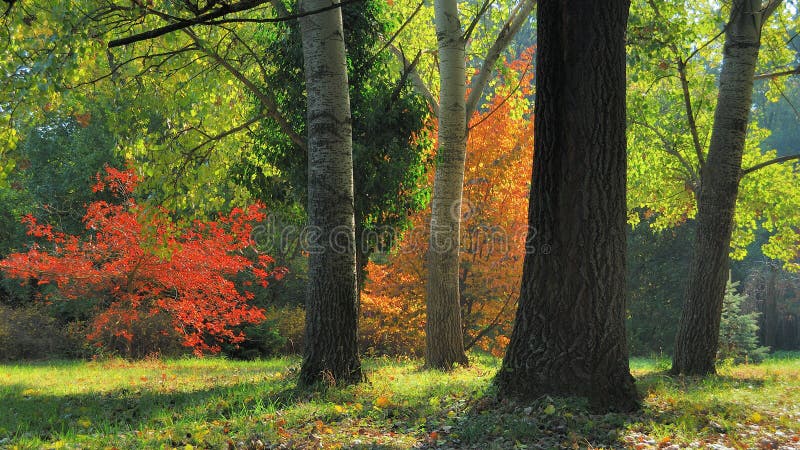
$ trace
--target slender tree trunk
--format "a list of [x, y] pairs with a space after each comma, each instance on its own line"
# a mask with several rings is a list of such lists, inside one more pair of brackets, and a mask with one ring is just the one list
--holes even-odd
[[777, 289], [778, 265], [769, 264], [767, 269], [768, 273], [766, 281], [765, 296], [764, 301], [763, 324], [764, 332], [763, 345], [767, 346], [774, 350], [777, 346], [777, 333], [778, 323], [777, 298], [778, 294]]
[[426, 366], [435, 368], [450, 369], [456, 363], [464, 365], [469, 364], [464, 349], [459, 300], [459, 258], [461, 206], [467, 133], [466, 124], [465, 49], [456, 0], [436, 0], [434, 5], [440, 64], [440, 106], [436, 173], [434, 182], [428, 262], [426, 341]]
[[519, 305], [509, 347], [496, 380], [501, 395], [530, 399], [545, 395], [586, 396], [595, 408], [628, 411], [638, 407], [637, 394], [629, 370], [625, 328], [626, 172], [625, 34], [629, 5], [627, 0], [599, 2], [584, 0], [542, 0], [538, 2], [534, 163], [529, 208], [529, 227]]
[[[305, 347], [300, 377], [300, 384], [357, 382], [363, 379], [357, 348], [357, 305], [358, 297], [356, 268], [351, 117], [350, 113], [348, 83], [341, 13], [340, 8], [300, 18], [306, 84], [308, 96], [308, 178], [309, 262], [306, 307]], [[302, 0], [301, 11], [315, 10], [330, 5], [330, 0]]]
[[735, 205], [741, 173], [741, 163], [750, 111], [755, 70], [759, 50], [762, 21], [761, 0], [740, 0], [734, 2], [726, 34], [718, 97], [708, 155], [700, 175], [700, 192], [698, 198], [697, 230], [682, 314], [676, 339], [672, 370], [674, 374], [701, 375], [714, 373], [724, 292], [729, 269], [729, 255]]

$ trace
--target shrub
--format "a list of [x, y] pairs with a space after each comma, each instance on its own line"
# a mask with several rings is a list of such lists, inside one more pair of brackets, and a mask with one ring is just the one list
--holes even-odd
[[70, 341], [55, 319], [51, 317], [41, 305], [31, 305], [14, 309], [0, 304], [0, 360], [10, 361], [32, 359], [40, 359], [69, 356], [70, 346]]
[[415, 302], [403, 297], [380, 295], [365, 291], [361, 297], [361, 315], [359, 325], [359, 347], [362, 352], [371, 355], [398, 355], [421, 356], [425, 348], [424, 321], [425, 316], [424, 303]]
[[[122, 346], [126, 355], [140, 353], [133, 340], [136, 331], [149, 333], [142, 342], [152, 342], [156, 335], [150, 328], [159, 325], [164, 336], [177, 333], [186, 347], [191, 347], [196, 354], [219, 351], [221, 342], [240, 342], [244, 337], [231, 328], [263, 321], [263, 310], [251, 304], [255, 296], [253, 291], [258, 285], [266, 287], [270, 278], [280, 278], [286, 270], [273, 267], [273, 258], [253, 250], [253, 224], [263, 220], [265, 215], [259, 204], [243, 210], [237, 208], [215, 220], [193, 222], [184, 226], [174, 221], [170, 212], [160, 208], [141, 207], [133, 199], [133, 190], [139, 180], [132, 170], [124, 171], [106, 168], [107, 174], [92, 187], [93, 192], [110, 191], [116, 198], [117, 204], [99, 200], [89, 204], [83, 220], [90, 233], [84, 236], [69, 235], [55, 230], [52, 225], [39, 223], [32, 215], [24, 217], [29, 235], [40, 240], [27, 253], [13, 253], [0, 262], [0, 267], [7, 276], [26, 283], [33, 279], [35, 286], [50, 285], [56, 288], [55, 300], [104, 299], [97, 306], [89, 339], [115, 349]], [[240, 289], [233, 280], [244, 273], [247, 278]], [[128, 344], [119, 344], [118, 338], [126, 340]]]

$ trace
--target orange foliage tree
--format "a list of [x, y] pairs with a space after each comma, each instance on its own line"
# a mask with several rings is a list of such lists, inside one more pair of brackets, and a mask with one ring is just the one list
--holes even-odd
[[[496, 80], [490, 100], [485, 108], [471, 119], [466, 161], [462, 211], [461, 286], [461, 302], [466, 347], [476, 346], [499, 356], [504, 351], [511, 330], [519, 288], [527, 226], [527, 210], [533, 146], [532, 103], [532, 51], [528, 50], [520, 59], [506, 65], [503, 75]], [[418, 355], [424, 350], [425, 304], [425, 254], [427, 250], [430, 209], [411, 217], [412, 227], [401, 236], [399, 244], [384, 263], [370, 262], [367, 269], [369, 277], [362, 293], [361, 348], [378, 353], [404, 353]]]
[[[221, 342], [241, 342], [244, 337], [231, 328], [248, 323], [258, 323], [264, 319], [264, 311], [249, 304], [254, 295], [250, 287], [256, 283], [266, 288], [269, 279], [282, 277], [285, 269], [273, 267], [273, 258], [253, 251], [252, 226], [266, 217], [260, 205], [235, 210], [212, 221], [196, 221], [186, 226], [178, 226], [164, 209], [141, 207], [131, 195], [139, 179], [132, 170], [122, 171], [107, 167], [104, 178], [98, 176], [93, 191], [109, 191], [119, 201], [112, 203], [98, 200], [90, 204], [83, 219], [88, 233], [83, 237], [64, 234], [30, 216], [24, 218], [29, 234], [39, 240], [28, 252], [12, 254], [0, 262], [0, 269], [9, 277], [57, 287], [51, 299], [99, 299], [98, 308], [88, 338], [101, 345], [109, 333], [130, 342], [138, 322], [158, 316], [168, 317], [174, 330], [196, 354], [219, 351]], [[244, 289], [237, 286], [234, 277], [239, 277]]]

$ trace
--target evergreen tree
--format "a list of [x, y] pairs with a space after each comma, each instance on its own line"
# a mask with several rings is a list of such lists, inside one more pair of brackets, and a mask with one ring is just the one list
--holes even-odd
[[746, 314], [742, 313], [742, 304], [747, 299], [747, 295], [738, 293], [736, 289], [740, 282], [733, 282], [729, 279], [726, 286], [720, 326], [719, 347], [717, 355], [717, 360], [733, 359], [735, 363], [746, 362], [758, 362], [764, 359], [769, 351], [769, 347], [758, 346], [758, 323], [759, 311]]

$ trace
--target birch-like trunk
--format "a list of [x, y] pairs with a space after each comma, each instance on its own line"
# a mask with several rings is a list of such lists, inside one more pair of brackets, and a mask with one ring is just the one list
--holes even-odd
[[708, 155], [700, 175], [700, 191], [698, 199], [697, 228], [685, 299], [674, 351], [672, 372], [676, 374], [699, 375], [714, 373], [723, 300], [729, 267], [729, 252], [736, 200], [741, 173], [741, 165], [752, 99], [752, 92], [764, 13], [760, 0], [740, 0], [734, 2], [726, 32], [718, 98]]
[[[308, 137], [308, 241], [309, 261], [306, 306], [305, 347], [300, 377], [300, 384], [357, 382], [363, 379], [357, 348], [358, 296], [356, 269], [351, 117], [350, 113], [348, 81], [341, 13], [339, 8], [301, 18], [300, 22], [308, 103], [307, 119]], [[330, 0], [302, 0], [301, 11], [315, 10], [331, 5]]]
[[629, 5], [627, 0], [592, 1], [542, 0], [538, 2], [534, 158], [528, 220], [529, 226], [519, 303], [510, 343], [496, 381], [501, 395], [531, 400], [545, 395], [586, 397], [597, 409], [632, 410], [639, 406], [633, 378], [629, 372], [625, 325], [626, 183], [626, 95], [625, 36]]
[[440, 86], [438, 143], [432, 205], [428, 259], [426, 342], [426, 366], [436, 368], [449, 369], [456, 363], [464, 365], [468, 363], [464, 348], [461, 320], [460, 299], [458, 276], [459, 267], [460, 231], [461, 206], [467, 134], [466, 121], [466, 105], [465, 44], [459, 19], [457, 0], [435, 0], [435, 22], [439, 53]]

